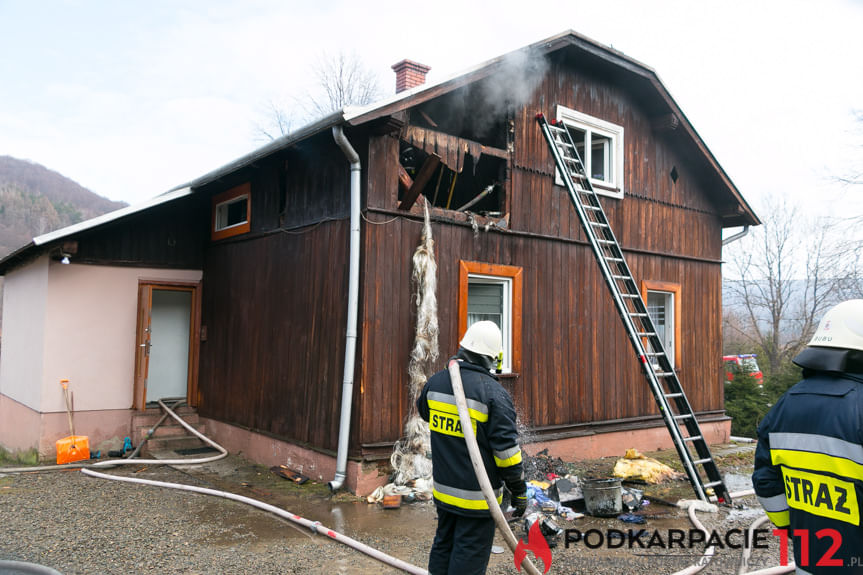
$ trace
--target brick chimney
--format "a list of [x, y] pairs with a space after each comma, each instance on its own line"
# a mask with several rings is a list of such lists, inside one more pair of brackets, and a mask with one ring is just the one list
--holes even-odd
[[425, 83], [425, 77], [427, 73], [431, 68], [425, 65], [409, 60], [405, 59], [393, 65], [392, 68], [396, 74], [396, 94], [421, 85]]

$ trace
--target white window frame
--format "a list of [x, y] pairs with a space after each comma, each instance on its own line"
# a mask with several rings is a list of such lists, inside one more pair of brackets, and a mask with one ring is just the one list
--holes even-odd
[[[670, 365], [675, 366], [675, 355], [676, 351], [675, 330], [676, 325], [675, 308], [676, 304], [675, 300], [676, 294], [670, 291], [648, 289], [646, 296], [646, 307], [650, 312], [649, 300], [650, 294], [658, 294], [664, 296], [665, 316], [665, 321], [664, 325], [665, 333], [662, 343], [665, 349]], [[652, 314], [650, 316], [655, 328], [657, 323]], [[658, 364], [653, 357], [652, 363], [657, 366]]]
[[[244, 194], [219, 203], [215, 207], [215, 212], [214, 231], [219, 232], [249, 223], [248, 204], [248, 194]], [[230, 206], [238, 203], [243, 203], [247, 205], [246, 218], [242, 221], [227, 225], [227, 217]]]
[[[624, 128], [620, 126], [563, 106], [558, 104], [556, 114], [557, 120], [562, 121], [565, 125], [585, 132], [585, 156], [582, 160], [588, 175], [592, 173], [591, 167], [592, 157], [592, 135], [597, 134], [611, 140], [609, 154], [605, 156], [606, 162], [611, 163], [611, 167], [605, 171], [612, 178], [608, 181], [590, 177], [590, 181], [598, 195], [622, 199], [624, 194]], [[561, 186], [565, 185], [561, 175], [558, 171], [555, 177], [555, 183]]]
[[[512, 373], [512, 362], [513, 358], [512, 351], [512, 288], [513, 278], [470, 273], [468, 276], [468, 297], [469, 299], [469, 288], [470, 284], [490, 284], [503, 286], [501, 324], [503, 354], [502, 373]], [[470, 308], [468, 299], [468, 317]], [[467, 327], [470, 327], [470, 322]]]

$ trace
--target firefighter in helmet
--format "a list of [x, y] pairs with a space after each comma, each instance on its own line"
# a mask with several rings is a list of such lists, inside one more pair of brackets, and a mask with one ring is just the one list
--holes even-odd
[[759, 425], [753, 484], [760, 502], [776, 527], [787, 529], [788, 539], [793, 543], [797, 573], [863, 573], [863, 528], [861, 524], [861, 504], [863, 500], [863, 299], [854, 299], [836, 305], [825, 314], [808, 346], [792, 361], [803, 369], [803, 379], [784, 394]]
[[[485, 574], [495, 533], [495, 524], [473, 469], [459, 417], [448, 370], [444, 369], [428, 379], [417, 401], [418, 412], [430, 426], [434, 485], [433, 493], [438, 515], [438, 524], [429, 559], [430, 575], [451, 574]], [[527, 501], [514, 407], [510, 396], [491, 372], [501, 349], [501, 331], [492, 321], [479, 321], [469, 327], [460, 343], [457, 355], [466, 400], [481, 456], [492, 487], [501, 501], [503, 483], [510, 490], [516, 517], [524, 513]]]

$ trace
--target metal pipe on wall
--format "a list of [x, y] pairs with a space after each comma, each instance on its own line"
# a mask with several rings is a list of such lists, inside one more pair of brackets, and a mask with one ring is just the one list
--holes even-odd
[[357, 323], [359, 300], [360, 225], [360, 210], [361, 166], [359, 156], [345, 136], [342, 126], [334, 126], [332, 130], [334, 138], [350, 163], [350, 230], [349, 253], [349, 276], [347, 322], [344, 361], [344, 370], [336, 470], [334, 479], [327, 484], [333, 492], [341, 488], [346, 478], [347, 457], [350, 429], [357, 332]]

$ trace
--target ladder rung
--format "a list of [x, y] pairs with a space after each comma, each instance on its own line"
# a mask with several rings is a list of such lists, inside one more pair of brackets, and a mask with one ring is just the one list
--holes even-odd
[[611, 257], [605, 257], [606, 261], [622, 262], [625, 261], [621, 258]]
[[609, 245], [615, 245], [616, 243], [615, 241], [611, 240], [607, 240], [597, 239], [597, 243]]
[[700, 435], [696, 435], [698, 436], [692, 436], [683, 438], [684, 443], [685, 442], [690, 442], [694, 441], [701, 440], [704, 438]]
[[612, 275], [613, 279], [618, 280], [626, 280], [631, 279], [630, 276], [620, 275]]
[[717, 480], [719, 481], [714, 481], [707, 483], [706, 482], [703, 486], [705, 489], [723, 484], [723, 480]]
[[664, 397], [669, 398], [683, 397], [683, 393], [668, 393], [670, 394], [665, 394]]
[[662, 356], [666, 355], [665, 354], [665, 352], [649, 352], [645, 354], [645, 355], [653, 357]]
[[583, 205], [584, 208], [590, 210], [596, 211], [600, 211], [602, 207], [596, 206]]
[[626, 298], [639, 298], [642, 296], [635, 294], [621, 294], [621, 297]]
[[675, 415], [672, 417], [676, 420], [679, 420], [690, 419], [694, 416], [691, 414], [684, 414], [682, 415]]
[[648, 314], [646, 313], [641, 313], [633, 312], [629, 314], [631, 318], [632, 317], [648, 317]]
[[692, 462], [695, 465], [702, 465], [706, 463], [710, 462], [713, 460], [710, 458], [705, 458], [703, 459], [699, 459]]
[[676, 374], [673, 372], [655, 372], [655, 375], [658, 377], [669, 377]]
[[637, 332], [637, 335], [640, 337], [650, 337], [656, 335], [656, 333], [654, 332]]
[[597, 222], [590, 222], [591, 227], [592, 226], [599, 227], [603, 227], [607, 228], [609, 227], [608, 224], [601, 223]]

